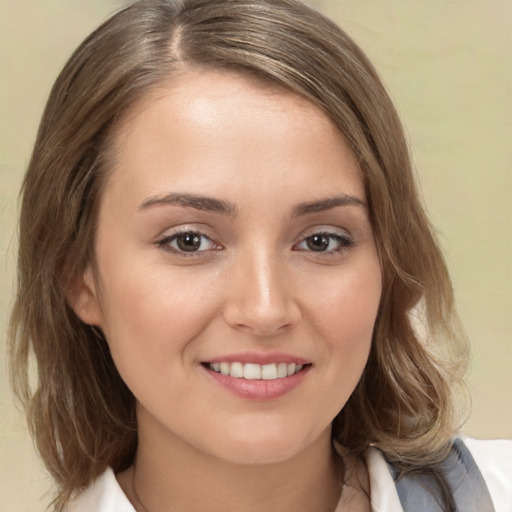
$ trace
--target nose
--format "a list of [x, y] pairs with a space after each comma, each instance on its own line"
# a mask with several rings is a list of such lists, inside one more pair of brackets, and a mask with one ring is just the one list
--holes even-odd
[[297, 292], [283, 262], [277, 257], [268, 251], [259, 251], [240, 256], [234, 268], [232, 267], [226, 284], [227, 296], [223, 314], [225, 320], [231, 327], [261, 336], [271, 336], [287, 330], [297, 324], [301, 316], [301, 310], [295, 297]]

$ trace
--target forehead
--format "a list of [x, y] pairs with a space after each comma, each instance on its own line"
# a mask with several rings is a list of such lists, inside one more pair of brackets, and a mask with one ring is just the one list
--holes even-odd
[[364, 189], [357, 162], [345, 139], [328, 116], [311, 102], [288, 90], [235, 72], [198, 69], [189, 69], [140, 100], [122, 120], [115, 136], [115, 162], [110, 182], [136, 184], [148, 194], [158, 193], [162, 187], [174, 190], [190, 187], [203, 194], [222, 194], [239, 184], [239, 191], [256, 186], [269, 188], [283, 179], [292, 189], [290, 180], [300, 179], [304, 184], [318, 188], [318, 194], [324, 196], [331, 192], [330, 188], [339, 185], [349, 189], [344, 191], [364, 197]]
[[155, 111], [159, 111], [162, 117], [170, 115], [181, 122], [179, 129], [185, 130], [189, 121], [194, 120], [198, 123], [209, 121], [222, 120], [217, 109], [221, 108], [225, 115], [224, 120], [228, 117], [248, 113], [253, 113], [242, 120], [248, 129], [252, 129], [257, 121], [272, 120], [273, 125], [267, 125], [268, 129], [277, 126], [273, 123], [278, 120], [279, 116], [286, 117], [288, 124], [293, 118], [300, 124], [308, 117], [308, 131], [320, 127], [326, 131], [339, 132], [329, 117], [310, 101], [282, 85], [265, 78], [234, 70], [223, 70], [204, 68], [196, 66], [190, 66], [179, 70], [169, 79], [165, 81], [158, 87], [149, 91], [131, 106], [118, 122], [115, 132], [117, 141], [121, 142], [136, 133], [138, 125], [147, 122], [152, 122], [156, 119]]

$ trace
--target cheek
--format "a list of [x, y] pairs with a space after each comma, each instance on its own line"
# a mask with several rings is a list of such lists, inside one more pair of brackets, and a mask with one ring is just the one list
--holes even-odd
[[379, 265], [369, 265], [356, 272], [340, 272], [337, 278], [332, 277], [322, 288], [322, 293], [317, 293], [313, 308], [309, 312], [315, 331], [311, 333], [323, 345], [322, 360], [329, 389], [326, 394], [331, 402], [329, 406], [336, 415], [342, 408], [357, 385], [366, 364], [371, 346], [374, 327], [381, 296], [381, 274]]
[[321, 327], [323, 332], [331, 333], [329, 339], [337, 339], [340, 345], [362, 342], [371, 337], [379, 306], [381, 295], [381, 274], [379, 265], [375, 261], [367, 265], [363, 264], [353, 268], [342, 269], [334, 274], [325, 277], [318, 287], [310, 289], [308, 302], [310, 314], [317, 319], [317, 325]]
[[103, 306], [105, 322], [104, 331], [114, 359], [121, 372], [136, 372], [153, 371], [158, 367], [167, 369], [188, 353], [188, 342], [200, 333], [215, 314], [217, 310], [216, 297], [208, 290], [216, 288], [205, 286], [205, 278], [190, 279], [183, 273], [175, 272], [171, 275], [166, 265], [143, 265], [137, 266], [135, 262], [125, 262], [118, 260], [116, 264], [113, 263], [103, 270], [109, 272], [108, 285], [105, 289]]

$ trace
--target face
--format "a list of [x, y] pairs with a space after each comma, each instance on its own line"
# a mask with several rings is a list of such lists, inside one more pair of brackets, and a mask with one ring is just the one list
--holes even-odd
[[330, 423], [352, 394], [367, 360], [381, 292], [381, 270], [371, 227], [363, 182], [354, 156], [330, 119], [313, 105], [290, 92], [270, 88], [233, 73], [189, 70], [177, 81], [142, 102], [120, 129], [116, 143], [117, 159], [101, 199], [96, 244], [96, 274], [87, 268], [75, 306], [82, 319], [103, 329], [120, 374], [137, 399], [140, 436], [151, 431], [153, 439], [184, 443], [200, 451], [234, 463], [265, 463], [289, 459], [330, 434]]

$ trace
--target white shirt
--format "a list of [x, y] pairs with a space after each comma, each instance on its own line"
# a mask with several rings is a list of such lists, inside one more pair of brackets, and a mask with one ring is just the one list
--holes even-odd
[[[464, 442], [469, 449], [483, 476], [492, 499], [496, 512], [512, 512], [512, 441], [502, 440], [495, 440], [485, 441], [466, 438]], [[119, 485], [112, 470], [108, 468], [95, 482], [67, 506], [64, 512], [136, 512]], [[365, 453], [365, 459], [369, 474], [372, 512], [403, 512], [393, 479], [382, 454], [374, 448], [368, 448]], [[341, 505], [338, 506], [335, 512], [341, 512]]]

